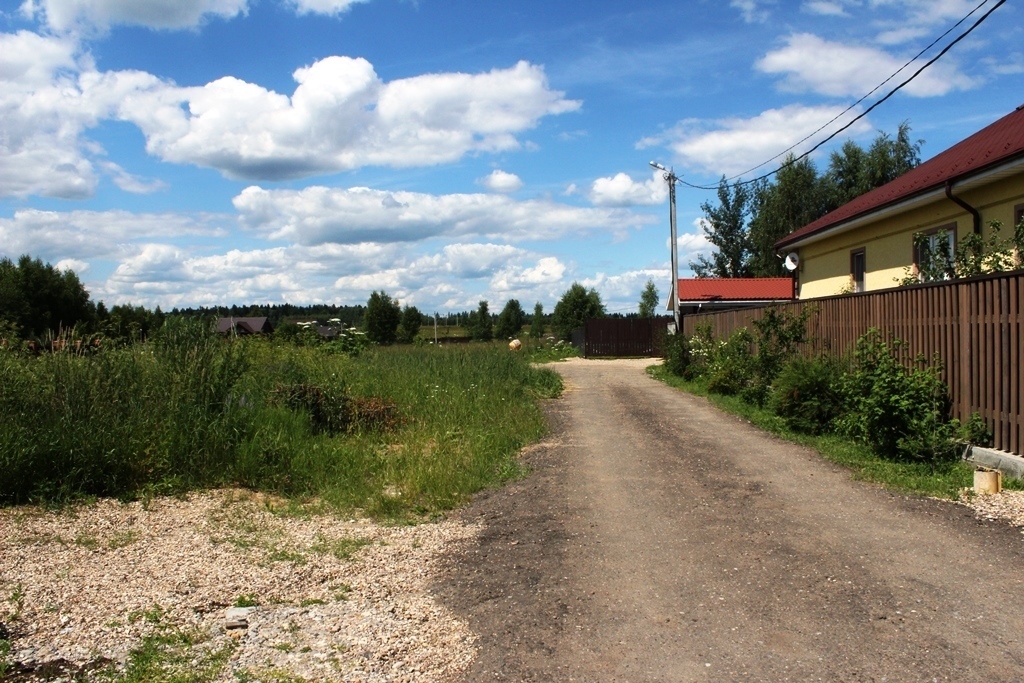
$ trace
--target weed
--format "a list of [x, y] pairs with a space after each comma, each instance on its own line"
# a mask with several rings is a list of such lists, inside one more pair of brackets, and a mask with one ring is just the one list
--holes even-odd
[[218, 678], [226, 665], [235, 646], [232, 641], [215, 650], [205, 646], [210, 637], [198, 629], [192, 630], [166, 629], [144, 637], [141, 644], [130, 652], [123, 672], [110, 676], [111, 683], [150, 683], [154, 681], [171, 681], [175, 683], [207, 683]]
[[130, 530], [126, 530], [114, 533], [107, 542], [107, 549], [118, 549], [129, 545], [135, 542], [138, 538], [137, 534]]
[[79, 534], [74, 540], [74, 544], [91, 551], [98, 549], [99, 543], [95, 537], [82, 534]]
[[371, 544], [372, 540], [356, 537], [346, 537], [335, 539], [330, 539], [321, 534], [318, 534], [316, 543], [310, 547], [310, 551], [320, 554], [329, 554], [340, 560], [348, 560], [352, 559], [357, 551], [364, 546]]
[[318, 598], [308, 598], [300, 600], [300, 606], [303, 607], [326, 604], [325, 600]]
[[267, 558], [269, 562], [290, 562], [296, 565], [303, 565], [307, 562], [306, 557], [302, 554], [297, 552], [281, 549], [277, 549], [270, 552]]
[[260, 602], [258, 598], [255, 594], [244, 594], [237, 597], [233, 603], [233, 607], [240, 608], [256, 607], [260, 605]]

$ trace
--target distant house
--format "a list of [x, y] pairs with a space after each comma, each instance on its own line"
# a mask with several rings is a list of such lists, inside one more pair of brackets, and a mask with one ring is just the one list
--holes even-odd
[[[795, 297], [793, 279], [788, 277], [781, 278], [679, 278], [677, 289], [681, 315], [762, 306], [770, 304], [792, 301]], [[667, 309], [672, 310], [673, 301], [670, 296]]]
[[269, 334], [273, 333], [273, 328], [267, 317], [227, 317], [218, 319], [217, 326], [218, 332], [225, 334], [233, 334], [239, 336], [254, 334]]
[[887, 184], [868, 192], [776, 242], [779, 253], [798, 253], [798, 297], [803, 300], [846, 292], [863, 292], [893, 287], [909, 271], [915, 273], [923, 250], [915, 246], [926, 239], [934, 252], [938, 244], [948, 245], [951, 256], [958, 241], [972, 232], [988, 237], [990, 221], [1001, 221], [1005, 237], [1024, 217], [1024, 105], [1013, 112]]

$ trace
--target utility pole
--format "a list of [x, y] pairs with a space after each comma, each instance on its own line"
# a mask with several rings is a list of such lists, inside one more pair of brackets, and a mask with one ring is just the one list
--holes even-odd
[[672, 170], [652, 160], [650, 166], [663, 172], [663, 177], [668, 184], [670, 208], [670, 233], [672, 282], [671, 283], [670, 295], [673, 302], [674, 332], [678, 334], [682, 333], [680, 323], [679, 304], [678, 281], [677, 229], [676, 218], [676, 203], [675, 194], [676, 184], [679, 180]]

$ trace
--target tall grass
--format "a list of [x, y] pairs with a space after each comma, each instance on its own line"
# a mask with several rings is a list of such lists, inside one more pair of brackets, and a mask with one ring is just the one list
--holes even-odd
[[557, 394], [562, 387], [556, 373], [531, 367], [523, 358], [498, 345], [374, 348], [354, 358], [316, 348], [299, 348], [258, 339], [224, 340], [192, 321], [171, 321], [153, 342], [86, 355], [55, 353], [33, 357], [0, 351], [0, 503], [63, 501], [89, 495], [131, 497], [149, 492], [168, 493], [221, 485], [238, 485], [296, 496], [316, 496], [344, 508], [361, 508], [378, 515], [425, 513], [459, 504], [473, 492], [517, 474], [516, 451], [542, 434], [545, 424], [536, 399]]

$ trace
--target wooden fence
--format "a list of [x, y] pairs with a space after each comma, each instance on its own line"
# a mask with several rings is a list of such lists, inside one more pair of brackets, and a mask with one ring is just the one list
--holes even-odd
[[584, 357], [657, 357], [663, 355], [664, 341], [669, 319], [664, 316], [646, 319], [633, 318], [605, 319], [588, 319], [584, 327], [573, 332], [573, 344], [579, 348]]
[[[859, 337], [872, 328], [902, 340], [911, 357], [923, 354], [930, 359], [936, 353], [941, 360], [953, 405], [953, 415], [964, 420], [977, 411], [994, 434], [994, 448], [1024, 455], [1024, 380], [1024, 270], [942, 283], [936, 283], [783, 304], [783, 308], [797, 313], [811, 305], [819, 311], [807, 322], [811, 347], [838, 355], [850, 351]], [[764, 308], [685, 316], [682, 331], [690, 336], [698, 326], [709, 325], [716, 337], [725, 337], [763, 315]]]

